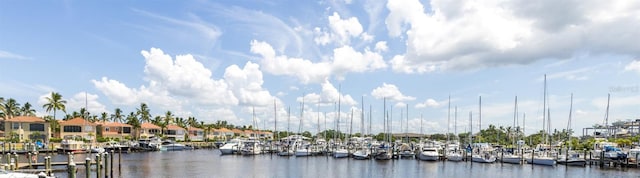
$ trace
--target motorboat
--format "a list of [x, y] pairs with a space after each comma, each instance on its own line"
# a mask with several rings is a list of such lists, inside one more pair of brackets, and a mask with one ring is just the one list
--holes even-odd
[[505, 163], [516, 164], [521, 164], [523, 159], [522, 157], [517, 155], [511, 154], [506, 154], [501, 156], [501, 162]]
[[368, 159], [370, 158], [370, 154], [369, 150], [365, 148], [360, 148], [362, 149], [359, 149], [353, 153], [353, 158], [359, 160], [363, 160]]
[[58, 152], [66, 153], [70, 152], [75, 153], [83, 152], [87, 152], [87, 148], [85, 147], [85, 143], [78, 138], [76, 137], [66, 137], [61, 141], [59, 149], [57, 147]]
[[487, 152], [485, 152], [485, 153], [473, 155], [472, 158], [472, 162], [485, 163], [494, 163], [496, 161], [496, 157], [493, 155]]
[[242, 142], [242, 140], [238, 139], [232, 139], [227, 142], [221, 147], [220, 146], [219, 150], [223, 155], [227, 154], [231, 154], [240, 153], [240, 149]]
[[245, 140], [241, 149], [241, 154], [244, 155], [257, 155], [262, 153], [262, 147], [260, 143], [260, 141], [253, 139], [248, 139], [250, 140]]
[[48, 176], [43, 172], [41, 172], [37, 174], [21, 173], [17, 172], [13, 172], [5, 170], [0, 170], [0, 178], [50, 178], [54, 176]]
[[540, 165], [555, 166], [556, 164], [557, 163], [555, 158], [544, 155], [534, 155], [533, 158], [526, 158], [527, 163], [530, 164]]
[[381, 145], [381, 146], [377, 148], [375, 154], [373, 155], [375, 160], [390, 160], [392, 157], [391, 148], [384, 145]]
[[450, 161], [462, 161], [463, 159], [463, 157], [461, 153], [460, 152], [452, 151], [447, 153], [447, 160]]
[[419, 159], [425, 161], [435, 161], [439, 160], [439, 155], [438, 151], [439, 149], [438, 147], [426, 146], [427, 147], [423, 147], [419, 155], [418, 156]]
[[147, 151], [159, 151], [161, 147], [162, 143], [162, 140], [158, 137], [153, 136], [146, 138], [142, 138], [138, 140], [138, 143], [136, 147], [135, 148], [140, 150]]
[[186, 145], [174, 142], [175, 141], [168, 140], [167, 141], [163, 141], [161, 145], [161, 151], [179, 151], [183, 150], [188, 149]]
[[410, 146], [406, 144], [402, 144], [400, 147], [399, 152], [400, 150], [399, 154], [400, 158], [415, 158], [415, 153], [411, 148]]
[[561, 164], [571, 166], [586, 166], [586, 161], [583, 157], [582, 159], [578, 153], [571, 153], [567, 156], [568, 155], [559, 155], [558, 157], [557, 164]]
[[347, 148], [343, 147], [340, 147], [333, 152], [333, 157], [336, 158], [345, 158], [349, 157], [349, 152]]
[[106, 152], [120, 152], [118, 151], [124, 152], [128, 152], [130, 147], [130, 146], [118, 143], [119, 142], [114, 141], [110, 141], [106, 143], [104, 147], [103, 147]]

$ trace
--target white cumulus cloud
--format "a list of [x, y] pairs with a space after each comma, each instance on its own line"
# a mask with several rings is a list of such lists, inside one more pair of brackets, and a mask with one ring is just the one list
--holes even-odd
[[421, 103], [416, 104], [415, 108], [421, 108], [436, 107], [440, 106], [440, 103], [433, 99], [430, 98], [425, 101]]
[[631, 62], [625, 66], [625, 71], [634, 71], [640, 73], [640, 60], [635, 60]]
[[377, 99], [387, 98], [388, 100], [397, 101], [408, 101], [415, 100], [415, 97], [410, 96], [406, 96], [400, 92], [400, 91], [397, 86], [396, 86], [392, 84], [383, 83], [383, 85], [374, 89], [371, 93], [371, 97], [372, 96]]

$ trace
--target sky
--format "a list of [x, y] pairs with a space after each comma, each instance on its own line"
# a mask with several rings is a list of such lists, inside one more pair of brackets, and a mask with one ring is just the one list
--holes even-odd
[[[112, 113], [117, 107], [131, 113], [142, 103], [148, 104], [154, 116], [170, 111], [179, 117], [193, 116], [207, 124], [223, 119], [235, 125], [251, 125], [263, 129], [316, 131], [335, 128], [337, 122], [341, 131], [348, 132], [353, 112], [353, 132], [360, 132], [364, 107], [365, 132], [382, 132], [385, 109], [392, 121], [392, 132], [435, 133], [477, 131], [479, 127], [486, 129], [489, 124], [507, 127], [514, 125], [515, 99], [517, 95], [517, 122], [529, 134], [542, 130], [544, 105], [550, 110], [551, 129], [573, 128], [580, 137], [583, 128], [604, 123], [609, 93], [609, 122], [637, 119], [640, 114], [640, 44], [640, 1], [567, 0], [563, 1], [485, 0], [437, 0], [429, 1], [407, 0], [329, 0], [309, 1], [287, 0], [261, 1], [111, 1], [107, 2], [62, 0], [0, 2], [0, 96], [34, 104], [39, 116], [52, 115], [41, 108], [50, 92], [59, 92], [66, 101], [68, 113], [86, 106], [91, 114]], [[543, 105], [544, 98], [545, 74], [548, 104]], [[570, 111], [572, 124], [568, 126]], [[369, 131], [369, 114], [372, 123]]]

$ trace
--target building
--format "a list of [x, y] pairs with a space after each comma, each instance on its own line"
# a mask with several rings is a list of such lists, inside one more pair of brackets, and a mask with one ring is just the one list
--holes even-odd
[[221, 128], [219, 129], [214, 129], [210, 132], [206, 136], [208, 140], [228, 140], [234, 137], [234, 132], [226, 128]]
[[137, 133], [139, 138], [148, 138], [154, 136], [160, 135], [162, 132], [161, 133], [162, 128], [159, 126], [155, 125], [151, 123], [146, 123], [146, 122], [141, 124], [140, 128]]
[[164, 131], [164, 135], [167, 139], [177, 141], [185, 141], [185, 134], [187, 134], [187, 131], [183, 128], [176, 125], [170, 124], [166, 126], [166, 130]]
[[95, 141], [96, 132], [96, 128], [97, 124], [87, 121], [82, 118], [78, 117], [65, 121], [59, 121], [60, 131], [60, 137], [62, 138], [79, 136], [86, 140], [93, 141]]
[[97, 128], [98, 132], [97, 133], [98, 137], [107, 138], [116, 138], [120, 140], [130, 139], [133, 138], [133, 126], [132, 126], [128, 124], [116, 122], [98, 122], [97, 124]]
[[26, 141], [35, 141], [39, 140], [44, 142], [48, 142], [51, 136], [51, 131], [49, 123], [43, 119], [38, 117], [30, 116], [19, 116], [9, 119], [5, 120], [4, 129], [5, 134], [6, 132], [6, 139], [18, 138], [16, 139], [21, 142]]
[[272, 140], [274, 137], [272, 136], [274, 136], [272, 132], [264, 131], [257, 131], [258, 135], [260, 139]]
[[190, 127], [187, 129], [189, 134], [188, 137], [190, 141], [204, 141], [204, 130], [199, 128], [194, 127]]

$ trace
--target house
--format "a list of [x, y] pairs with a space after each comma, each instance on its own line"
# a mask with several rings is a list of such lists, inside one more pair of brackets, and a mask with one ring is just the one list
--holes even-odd
[[204, 130], [199, 128], [193, 127], [188, 127], [188, 129], [187, 129], [189, 134], [188, 136], [189, 140], [194, 141], [204, 141]]
[[253, 138], [257, 138], [258, 134], [257, 135], [257, 131], [249, 130], [245, 130], [243, 133], [244, 136], [246, 137]]
[[97, 134], [99, 137], [108, 138], [116, 138], [121, 140], [130, 139], [133, 137], [133, 126], [132, 126], [128, 124], [116, 122], [98, 122], [97, 125]]
[[245, 136], [244, 133], [245, 132], [239, 129], [235, 128], [231, 130], [233, 132], [234, 136]]
[[259, 130], [258, 135], [260, 139], [265, 139], [270, 140], [274, 138], [273, 136], [274, 136], [272, 132], [264, 131], [260, 131]]
[[59, 121], [60, 131], [60, 138], [80, 136], [86, 140], [92, 141], [96, 140], [94, 138], [96, 135], [96, 128], [97, 124], [88, 121], [80, 117], [77, 117], [72, 119], [64, 121]]
[[19, 140], [20, 142], [28, 140], [33, 140], [31, 141], [40, 140], [48, 143], [51, 133], [50, 124], [43, 119], [38, 117], [30, 116], [18, 116], [10, 119], [5, 120], [4, 128], [4, 132], [7, 133], [5, 138], [9, 139], [13, 136]]
[[166, 130], [164, 132], [165, 137], [168, 139], [176, 141], [184, 141], [185, 139], [185, 134], [187, 134], [187, 131], [183, 128], [176, 125], [170, 124], [166, 126]]
[[159, 126], [155, 125], [151, 123], [146, 123], [146, 122], [141, 124], [140, 128], [137, 133], [138, 134], [137, 136], [141, 138], [147, 138], [161, 134], [162, 128]]

